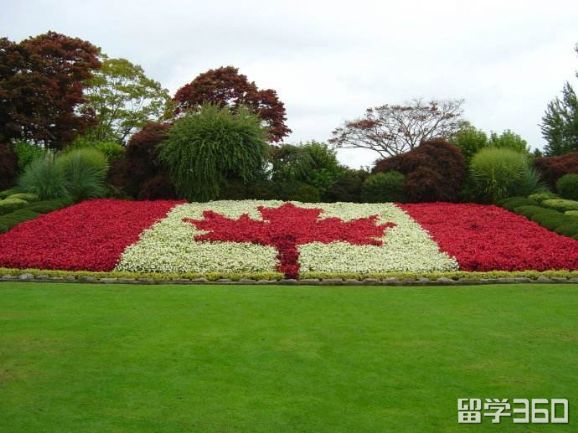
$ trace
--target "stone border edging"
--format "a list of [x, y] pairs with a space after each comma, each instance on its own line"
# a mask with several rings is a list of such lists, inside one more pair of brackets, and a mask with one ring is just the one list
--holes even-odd
[[227, 279], [209, 280], [205, 278], [181, 279], [170, 280], [146, 278], [120, 278], [104, 277], [100, 278], [88, 276], [61, 276], [35, 275], [28, 273], [24, 273], [17, 275], [0, 275], [0, 281], [23, 282], [35, 282], [82, 283], [160, 285], [308, 285], [331, 286], [429, 286], [452, 285], [475, 285], [496, 284], [561, 283], [578, 284], [578, 278], [551, 277], [539, 276], [538, 278], [516, 277], [482, 278], [478, 279], [472, 278], [465, 278], [453, 279], [441, 277], [436, 279], [431, 279], [423, 277], [412, 279], [387, 278], [382, 280], [371, 278], [361, 280], [332, 278], [324, 279], [310, 279], [294, 280], [290, 279], [274, 280], [259, 280], [245, 279], [235, 280]]

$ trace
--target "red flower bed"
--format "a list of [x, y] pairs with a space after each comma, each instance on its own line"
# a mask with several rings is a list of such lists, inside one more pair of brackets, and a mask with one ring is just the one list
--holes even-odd
[[426, 230], [444, 251], [456, 258], [462, 270], [475, 271], [507, 270], [512, 271], [521, 270], [578, 269], [578, 241], [554, 233], [523, 217], [494, 206], [470, 204], [426, 203], [398, 205], [404, 210]]
[[376, 224], [377, 216], [344, 221], [336, 217], [319, 219], [323, 209], [305, 209], [288, 203], [276, 208], [266, 208], [261, 205], [258, 209], [264, 220], [253, 220], [246, 213], [237, 219], [229, 218], [212, 211], [204, 211], [204, 220], [184, 219], [200, 229], [209, 233], [196, 236], [195, 240], [199, 241], [246, 242], [272, 246], [277, 249], [279, 262], [278, 271], [284, 273], [287, 278], [297, 278], [299, 273], [299, 256], [298, 245], [314, 242], [328, 243], [340, 241], [356, 245], [382, 245], [381, 237], [386, 229], [396, 225], [392, 223]]
[[167, 213], [178, 202], [172, 201], [125, 201], [102, 199], [86, 201], [77, 205], [47, 214], [19, 225], [7, 233], [0, 235], [0, 267], [74, 270], [107, 271], [113, 270], [125, 248], [138, 240], [140, 233], [158, 220], [164, 218]]

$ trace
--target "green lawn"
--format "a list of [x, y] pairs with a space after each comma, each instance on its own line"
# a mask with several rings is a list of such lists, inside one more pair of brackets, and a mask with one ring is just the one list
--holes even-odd
[[[0, 433], [184, 432], [367, 433], [388, 432], [543, 432], [578, 431], [578, 285], [516, 285], [454, 287], [420, 287], [188, 286], [160, 286], [0, 283]], [[503, 398], [569, 398], [571, 420], [567, 426], [522, 426], [505, 419], [500, 425], [484, 424], [476, 426], [457, 424], [456, 399], [460, 397]]]

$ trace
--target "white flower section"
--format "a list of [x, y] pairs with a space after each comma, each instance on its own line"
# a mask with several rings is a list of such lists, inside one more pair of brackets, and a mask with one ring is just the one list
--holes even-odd
[[173, 273], [244, 272], [275, 272], [277, 264], [277, 251], [272, 247], [247, 243], [219, 242], [198, 242], [194, 240], [195, 235], [205, 233], [197, 229], [191, 224], [183, 221], [184, 218], [202, 219], [204, 210], [211, 210], [231, 218], [237, 218], [246, 212], [254, 219], [261, 219], [257, 206], [264, 204], [274, 208], [283, 204], [279, 201], [264, 202], [256, 201], [217, 201], [206, 203], [194, 203], [178, 205], [165, 218], [143, 232], [137, 242], [125, 250], [115, 270], [120, 271]]
[[439, 250], [438, 246], [424, 229], [402, 210], [392, 203], [367, 204], [337, 203], [301, 204], [299, 206], [311, 208], [320, 207], [324, 209], [323, 217], [338, 217], [344, 220], [348, 220], [378, 215], [378, 223], [394, 222], [396, 226], [386, 230], [383, 239], [383, 246], [353, 245], [343, 242], [337, 242], [329, 244], [313, 243], [300, 246], [300, 272], [306, 271], [336, 273], [358, 273], [363, 274], [389, 272], [423, 272], [459, 270], [458, 261]]

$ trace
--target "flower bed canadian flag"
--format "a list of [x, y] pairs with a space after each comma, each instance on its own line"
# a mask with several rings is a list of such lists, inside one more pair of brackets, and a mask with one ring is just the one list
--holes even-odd
[[186, 203], [170, 201], [134, 202], [114, 200], [91, 200], [29, 221], [0, 236], [0, 267], [101, 271], [118, 271], [164, 273], [224, 273], [279, 272], [294, 279], [304, 272], [371, 274], [393, 272], [427, 272], [461, 270], [468, 271], [578, 269], [578, 241], [555, 234], [524, 218], [494, 206], [440, 203], [420, 204], [285, 203], [278, 201], [219, 201], [207, 203]]

